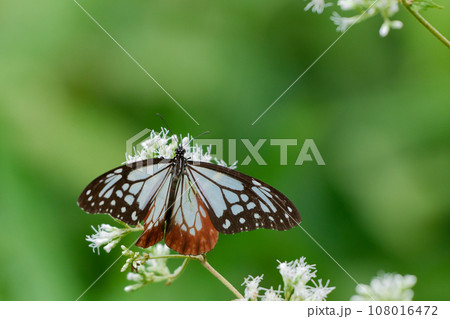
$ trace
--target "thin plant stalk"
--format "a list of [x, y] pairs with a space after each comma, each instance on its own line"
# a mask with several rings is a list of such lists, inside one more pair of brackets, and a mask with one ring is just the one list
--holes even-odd
[[415, 10], [411, 7], [412, 3], [407, 0], [401, 0], [401, 2], [406, 9], [430, 32], [440, 41], [448, 48], [450, 48], [450, 41], [443, 35], [430, 23], [417, 11]]

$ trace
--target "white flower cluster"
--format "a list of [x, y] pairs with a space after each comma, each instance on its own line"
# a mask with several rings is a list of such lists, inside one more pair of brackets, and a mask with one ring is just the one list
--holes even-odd
[[127, 279], [136, 283], [127, 286], [123, 289], [127, 292], [136, 290], [148, 284], [155, 282], [166, 281], [167, 284], [171, 283], [181, 272], [183, 270], [183, 266], [179, 267], [172, 274], [167, 265], [167, 258], [160, 258], [162, 257], [170, 255], [170, 249], [165, 245], [158, 243], [148, 249], [149, 253], [142, 255], [138, 252], [134, 252], [122, 245], [122, 254], [128, 258], [121, 270], [123, 272], [131, 267], [132, 271], [127, 274]]
[[[316, 271], [315, 265], [307, 265], [305, 257], [289, 262], [280, 262], [278, 268], [284, 284], [284, 291], [279, 287], [277, 291], [272, 287], [268, 289], [259, 286], [264, 276], [259, 276], [255, 277], [249, 276], [242, 285], [245, 285], [245, 291], [244, 295], [245, 299], [255, 301], [259, 299], [265, 301], [277, 301], [281, 300], [296, 301], [324, 301], [328, 295], [336, 287], [328, 287], [329, 281], [323, 286], [321, 278], [316, 282], [312, 279], [316, 277]], [[265, 292], [264, 295], [260, 295], [261, 290]], [[311, 281], [314, 286], [309, 285]]]
[[311, 0], [306, 6], [304, 10], [306, 11], [310, 9], [312, 10], [310, 11], [317, 13], [317, 14], [321, 14], [326, 7], [334, 5], [331, 3], [326, 3], [325, 0]]
[[100, 247], [104, 246], [104, 250], [108, 253], [118, 244], [123, 237], [134, 229], [128, 228], [120, 228], [114, 227], [108, 224], [103, 224], [98, 227], [97, 231], [92, 225], [91, 227], [96, 232], [92, 235], [87, 235], [86, 238], [87, 241], [90, 242], [89, 247], [93, 248], [93, 250], [97, 249], [98, 253], [100, 253]]
[[[333, 12], [330, 18], [337, 26], [337, 31], [343, 32], [353, 25], [374, 16], [379, 15], [383, 18], [383, 23], [379, 31], [380, 36], [384, 37], [388, 35], [390, 29], [398, 29], [402, 28], [403, 24], [400, 20], [391, 20], [391, 17], [399, 11], [398, 0], [338, 0], [337, 4], [342, 11], [357, 11], [362, 13], [352, 16], [346, 17], [340, 16], [337, 12]], [[333, 4], [329, 3], [325, 3], [325, 0], [311, 0], [305, 8], [305, 11], [312, 8], [312, 12], [315, 12], [319, 14], [323, 12], [323, 9]]]
[[399, 274], [389, 273], [385, 274], [382, 274], [372, 279], [370, 285], [359, 284], [356, 288], [357, 295], [351, 297], [351, 301], [370, 301], [374, 300], [379, 301], [411, 301], [413, 297], [414, 293], [412, 289], [417, 282], [417, 278], [412, 275], [407, 275], [403, 276]]
[[161, 132], [157, 132], [153, 130], [150, 133], [150, 137], [140, 143], [142, 150], [134, 149], [133, 155], [126, 154], [126, 163], [128, 164], [142, 160], [154, 158], [166, 158], [170, 159], [174, 157], [176, 148], [181, 144], [186, 151], [184, 155], [187, 158], [193, 161], [209, 162], [234, 169], [236, 168], [236, 163], [234, 163], [229, 167], [225, 161], [212, 157], [211, 152], [211, 146], [207, 147], [206, 151], [204, 151], [201, 145], [195, 144], [191, 145], [192, 137], [189, 133], [186, 137], [179, 136], [181, 137], [179, 138], [175, 135], [170, 135], [168, 130], [164, 128], [161, 128]]

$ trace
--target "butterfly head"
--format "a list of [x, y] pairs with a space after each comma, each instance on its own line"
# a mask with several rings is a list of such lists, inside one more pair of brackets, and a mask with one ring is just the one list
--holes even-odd
[[183, 157], [186, 152], [186, 151], [183, 147], [182, 145], [179, 145], [176, 149], [175, 151], [176, 157]]

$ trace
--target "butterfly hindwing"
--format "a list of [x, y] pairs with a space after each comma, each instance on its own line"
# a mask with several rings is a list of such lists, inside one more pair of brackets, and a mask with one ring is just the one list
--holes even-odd
[[148, 211], [144, 219], [144, 231], [137, 241], [136, 245], [143, 248], [149, 247], [157, 243], [163, 239], [166, 215], [171, 209], [173, 205], [170, 201], [170, 197], [169, 196], [173, 181], [171, 172], [169, 172], [158, 186], [157, 190], [154, 193], [149, 206]]
[[152, 203], [154, 203], [163, 182], [171, 179], [171, 168], [173, 164], [172, 160], [162, 159], [151, 159], [121, 166], [111, 170], [98, 177], [85, 188], [78, 200], [78, 205], [85, 211], [92, 214], [101, 213], [106, 213], [117, 219], [122, 221], [130, 225], [136, 225], [145, 218]]
[[204, 201], [201, 197], [195, 185], [186, 174], [181, 174], [175, 194], [174, 205], [169, 222], [166, 227], [165, 242], [170, 248], [182, 254], [189, 255], [199, 255], [210, 251], [215, 245], [218, 239], [218, 232], [213, 225], [210, 218], [211, 212], [208, 212], [208, 208]]
[[230, 234], [262, 228], [281, 230], [286, 230], [298, 225], [301, 220], [298, 210], [288, 198], [276, 189], [261, 181], [244, 174], [225, 167], [203, 162], [188, 162], [187, 170], [188, 175], [197, 186], [201, 197], [208, 208], [211, 220], [215, 228], [222, 233]]

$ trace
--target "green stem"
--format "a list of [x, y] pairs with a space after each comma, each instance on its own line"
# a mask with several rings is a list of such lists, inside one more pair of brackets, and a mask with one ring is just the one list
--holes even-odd
[[443, 35], [421, 15], [418, 11], [414, 10], [411, 6], [413, 2], [413, 0], [401, 0], [401, 2], [406, 9], [427, 29], [448, 48], [450, 48], [450, 41]]
[[188, 263], [190, 259], [191, 258], [186, 258], [183, 262], [181, 266], [177, 268], [169, 278], [166, 283], [166, 285], [169, 285], [183, 273], [186, 268]]
[[174, 272], [174, 276], [166, 283], [169, 284], [175, 279], [183, 272], [186, 267], [187, 263], [190, 259], [194, 259], [200, 261], [201, 264], [210, 272], [239, 299], [245, 299], [236, 288], [217, 271], [206, 261], [206, 256], [204, 255], [195, 256], [183, 255], [171, 255], [155, 256], [151, 256], [145, 253], [144, 260], [153, 259], [159, 259], [168, 258], [166, 259], [172, 258], [185, 259], [182, 265]]
[[203, 255], [198, 257], [203, 257], [202, 260], [199, 259], [202, 265], [209, 271], [220, 281], [239, 299], [244, 299], [244, 298], [236, 288], [229, 282], [218, 272], [206, 261], [206, 257], [207, 256]]

